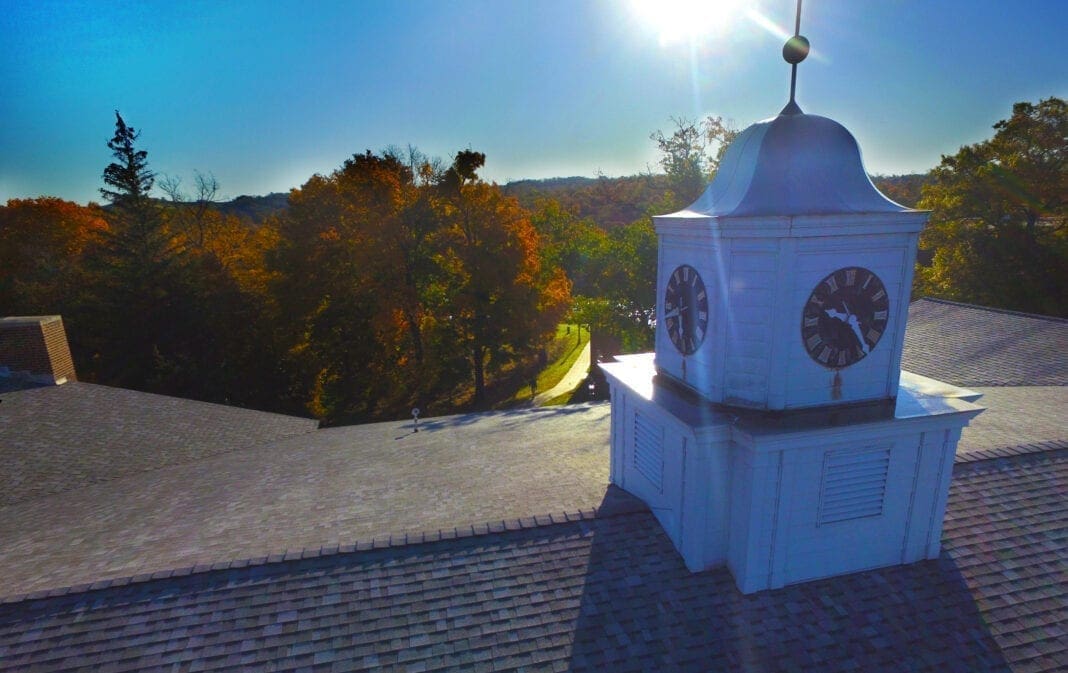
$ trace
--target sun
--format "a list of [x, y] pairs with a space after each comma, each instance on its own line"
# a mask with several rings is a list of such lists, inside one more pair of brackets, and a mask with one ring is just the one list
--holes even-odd
[[661, 45], [665, 46], [681, 42], [692, 42], [700, 38], [726, 33], [740, 16], [744, 16], [747, 3], [743, 0], [631, 0], [630, 4], [638, 22], [657, 34]]

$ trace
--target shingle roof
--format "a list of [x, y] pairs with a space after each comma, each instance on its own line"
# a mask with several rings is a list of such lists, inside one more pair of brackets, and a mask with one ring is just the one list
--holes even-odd
[[[71, 468], [55, 457], [46, 464], [49, 482], [76, 481], [81, 464], [123, 459], [138, 450], [151, 454], [152, 468], [0, 508], [0, 597], [116, 577], [351, 542], [355, 540], [591, 508], [602, 500], [608, 481], [609, 405], [580, 405], [427, 419], [414, 434], [410, 421], [341, 427], [275, 438], [212, 455], [156, 467], [172, 451], [185, 456], [184, 446], [198, 447], [210, 427], [242, 437], [243, 427], [225, 425], [247, 420], [241, 410], [220, 409], [233, 415], [223, 420], [203, 414], [188, 419], [190, 427], [167, 426], [169, 436], [154, 440], [152, 427], [164, 414], [150, 412], [155, 396], [145, 396], [143, 412], [130, 418], [145, 423], [139, 434], [110, 429], [87, 439], [79, 455], [76, 443], [62, 443], [58, 456], [70, 456]], [[58, 387], [48, 399], [57, 409], [88, 392], [87, 409], [117, 389], [81, 384], [64, 392]], [[0, 440], [0, 455], [9, 467], [0, 471], [0, 491], [21, 472], [19, 459], [10, 460]], [[63, 433], [94, 426], [85, 418], [80, 425], [64, 426]]]
[[313, 432], [318, 426], [318, 421], [80, 382], [72, 382], [58, 386], [30, 387], [4, 394], [1, 414], [3, 439], [0, 448], [4, 468], [0, 481], [0, 507], [182, 463], [187, 463], [284, 437]]
[[1068, 437], [1068, 386], [1044, 386], [1040, 387], [1015, 386], [1011, 387], [978, 387], [974, 390], [983, 394], [978, 403], [986, 408], [964, 431], [957, 449], [958, 461], [961, 456], [980, 450], [1063, 439]]
[[903, 369], [960, 386], [1066, 386], [1068, 380], [1068, 320], [1057, 318], [999, 310], [941, 300], [924, 298], [910, 304], [902, 364]]
[[691, 575], [650, 513], [626, 505], [591, 519], [440, 541], [193, 574], [5, 605], [0, 610], [0, 669], [32, 666], [34, 670], [223, 670], [246, 667], [268, 670], [602, 670], [1053, 671], [1068, 668], [1068, 603], [1064, 601], [1068, 529], [1068, 447], [961, 464], [955, 469], [941, 559], [814, 582], [747, 596], [738, 593], [726, 569]]
[[[307, 432], [309, 422], [83, 384], [8, 392], [0, 409], [0, 494], [27, 473], [51, 486], [36, 494], [23, 488], [20, 498], [0, 508], [0, 651], [0, 670], [296, 670], [815, 670], [1068, 670], [1068, 452], [1065, 386], [998, 388], [1014, 380], [1013, 367], [1064, 372], [1063, 323], [1029, 315], [1028, 363], [980, 346], [980, 337], [995, 341], [1007, 330], [1002, 312], [923, 299], [909, 307], [920, 336], [906, 336], [905, 366], [918, 373], [981, 389], [992, 407], [964, 432], [954, 473], [940, 559], [743, 596], [725, 569], [691, 575], [649, 512], [607, 482], [608, 406], [596, 405], [428, 419], [416, 435], [409, 421]], [[965, 356], [930, 345], [957, 330], [926, 323], [970, 319]], [[975, 360], [992, 369], [995, 388], [951, 376]], [[126, 462], [115, 471], [91, 469]]]

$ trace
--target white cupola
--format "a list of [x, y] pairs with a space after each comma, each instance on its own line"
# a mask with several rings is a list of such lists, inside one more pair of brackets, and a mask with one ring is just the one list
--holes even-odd
[[857, 142], [843, 126], [825, 117], [805, 114], [793, 103], [779, 115], [746, 128], [725, 152], [717, 175], [700, 198], [685, 210], [654, 218], [660, 246], [658, 286], [664, 298], [677, 268], [696, 275], [707, 292], [707, 319], [685, 323], [687, 307], [672, 315], [675, 305], [661, 300], [657, 316], [656, 363], [659, 371], [715, 402], [747, 408], [779, 410], [895, 398], [916, 245], [928, 214], [895, 204], [876, 189], [865, 171]]
[[807, 52], [808, 41], [796, 34], [783, 49], [794, 70], [790, 102], [778, 116], [749, 126], [727, 149], [715, 178], [698, 200], [682, 211], [653, 218], [659, 240], [656, 351], [601, 365], [611, 386], [611, 481], [646, 502], [691, 571], [727, 565], [743, 593], [872, 568], [937, 557], [956, 445], [963, 427], [982, 409], [974, 404], [977, 394], [899, 371], [918, 236], [928, 215], [887, 200], [870, 182], [854, 137], [836, 121], [802, 112], [792, 96], [797, 66]]

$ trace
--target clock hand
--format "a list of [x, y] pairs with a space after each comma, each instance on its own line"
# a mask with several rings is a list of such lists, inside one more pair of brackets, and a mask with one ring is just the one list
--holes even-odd
[[846, 314], [833, 309], [825, 309], [825, 312], [829, 317], [834, 318], [848, 325], [853, 332], [865, 354], [869, 353], [870, 349], [867, 343], [863, 338], [857, 317], [850, 312], [847, 304], [843, 301], [843, 307], [846, 311]]
[[676, 307], [676, 308], [669, 312], [665, 313], [664, 318], [666, 319], [678, 316], [680, 315], [680, 308]]
[[849, 315], [848, 313], [842, 313], [832, 308], [824, 309], [825, 314], [829, 317], [836, 319], [843, 322], [846, 322]]
[[861, 333], [859, 322], [855, 315], [849, 314], [847, 323], [853, 331], [865, 354], [869, 353], [870, 350], [868, 345]]

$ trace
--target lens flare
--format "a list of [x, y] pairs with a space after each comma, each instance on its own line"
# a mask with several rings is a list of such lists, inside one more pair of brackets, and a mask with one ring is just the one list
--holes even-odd
[[746, 3], [742, 0], [631, 0], [631, 6], [638, 20], [657, 34], [661, 45], [666, 46], [682, 42], [691, 42], [701, 38], [728, 32], [736, 20], [745, 13], [743, 7]]

